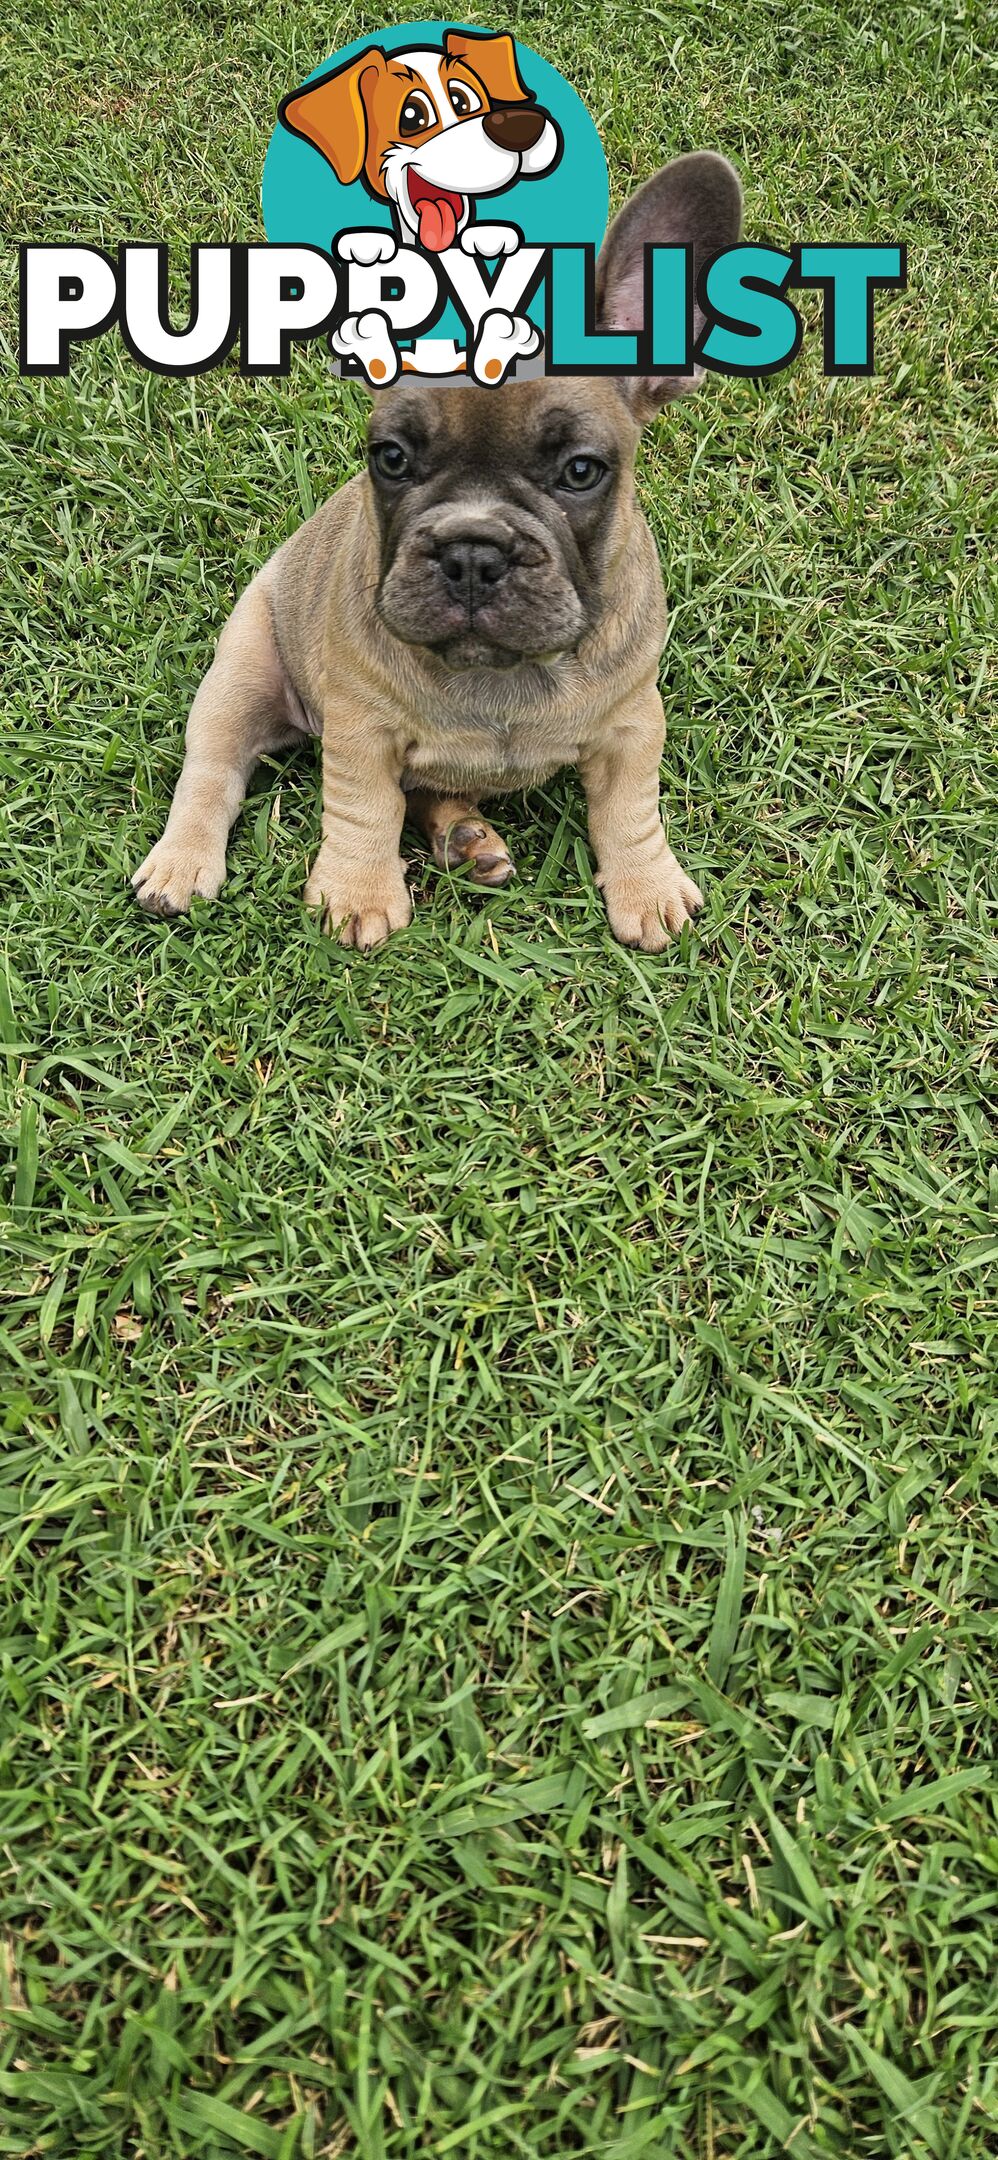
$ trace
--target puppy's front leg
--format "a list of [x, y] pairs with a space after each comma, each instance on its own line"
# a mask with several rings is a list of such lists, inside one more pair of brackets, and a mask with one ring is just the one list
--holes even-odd
[[307, 906], [322, 906], [324, 922], [344, 945], [366, 951], [409, 923], [413, 909], [398, 848], [406, 801], [400, 784], [404, 752], [390, 729], [370, 722], [362, 728], [344, 729], [337, 713], [327, 713], [323, 738], [323, 839], [304, 894]]
[[196, 693], [187, 724], [185, 757], [164, 833], [134, 875], [132, 883], [141, 906], [149, 913], [171, 916], [186, 911], [195, 895], [213, 900], [225, 879], [227, 834], [240, 809], [253, 768], [262, 755], [302, 737], [289, 711], [287, 687], [277, 650], [269, 604], [259, 577], [240, 598], [220, 637], [214, 661]]
[[619, 941], [647, 952], [660, 952], [703, 903], [699, 889], [685, 874], [667, 843], [659, 812], [659, 767], [664, 736], [664, 715], [657, 685], [651, 684], [643, 695], [614, 714], [601, 743], [580, 755], [579, 765], [587, 796], [590, 836], [597, 860], [597, 882], [603, 893], [611, 929]]

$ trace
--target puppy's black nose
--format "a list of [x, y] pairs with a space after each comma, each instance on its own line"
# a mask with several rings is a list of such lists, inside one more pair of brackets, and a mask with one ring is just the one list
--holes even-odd
[[438, 558], [442, 574], [453, 595], [472, 608], [486, 599], [507, 573], [510, 560], [501, 546], [490, 541], [457, 538], [446, 542], [440, 549]]
[[534, 146], [540, 138], [548, 116], [541, 108], [529, 105], [496, 106], [483, 118], [483, 132], [489, 140], [501, 148], [516, 152], [522, 152]]

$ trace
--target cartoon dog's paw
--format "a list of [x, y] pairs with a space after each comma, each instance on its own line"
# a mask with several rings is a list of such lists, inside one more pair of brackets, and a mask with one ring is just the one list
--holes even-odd
[[611, 930], [620, 943], [650, 953], [661, 952], [703, 906], [703, 897], [698, 887], [683, 871], [673, 857], [658, 869], [633, 875], [609, 874], [596, 880], [602, 889]]
[[476, 380], [494, 387], [501, 383], [519, 357], [527, 357], [537, 352], [541, 344], [541, 334], [529, 320], [498, 310], [491, 310], [482, 318], [472, 357], [472, 371]]
[[369, 310], [361, 315], [348, 315], [330, 334], [329, 342], [334, 351], [342, 357], [355, 359], [373, 385], [382, 388], [394, 381], [400, 372], [401, 363], [386, 316], [379, 310]]
[[215, 899], [225, 879], [225, 850], [209, 840], [200, 840], [197, 835], [171, 837], [165, 833], [132, 877], [131, 883], [140, 905], [146, 913], [168, 917], [187, 912], [194, 897]]
[[339, 860], [331, 861], [321, 849], [305, 889], [305, 906], [321, 909], [323, 925], [344, 946], [366, 952], [385, 941], [391, 933], [407, 926], [412, 916], [412, 902], [402, 862], [380, 871], [351, 870]]
[[342, 261], [369, 267], [379, 263], [391, 263], [398, 253], [398, 244], [394, 234], [384, 230], [370, 229], [347, 232], [341, 235], [337, 242], [337, 253]]
[[465, 228], [460, 239], [461, 249], [467, 254], [491, 259], [514, 254], [522, 244], [522, 235], [516, 227], [499, 224], [478, 224]]

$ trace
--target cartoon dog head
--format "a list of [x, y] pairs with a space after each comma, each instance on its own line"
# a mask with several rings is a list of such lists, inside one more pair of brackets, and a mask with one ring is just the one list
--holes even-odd
[[469, 219], [472, 197], [498, 194], [520, 180], [552, 171], [563, 148], [557, 124], [534, 100], [520, 78], [512, 36], [447, 31], [441, 48], [387, 54], [375, 46], [282, 100], [279, 116], [288, 128], [320, 150], [343, 185], [362, 178], [371, 196], [393, 204], [402, 239], [435, 253], [450, 247]]

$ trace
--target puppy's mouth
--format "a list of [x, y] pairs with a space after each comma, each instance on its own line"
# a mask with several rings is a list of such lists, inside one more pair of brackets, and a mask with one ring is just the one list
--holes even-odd
[[469, 629], [439, 641], [428, 649], [448, 670], [487, 669], [504, 670], [518, 665], [525, 656], [519, 651], [502, 645], [473, 629]]
[[410, 167], [406, 176], [409, 199], [417, 220], [419, 246], [431, 252], [441, 252], [453, 245], [459, 222], [465, 210], [465, 198], [458, 193], [430, 182]]

